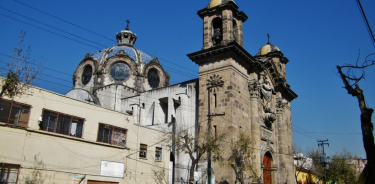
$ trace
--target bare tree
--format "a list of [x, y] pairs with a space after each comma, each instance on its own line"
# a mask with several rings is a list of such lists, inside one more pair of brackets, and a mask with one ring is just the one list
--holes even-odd
[[5, 75], [5, 78], [1, 84], [1, 88], [0, 97], [6, 96], [10, 98], [13, 98], [18, 95], [25, 94], [33, 83], [36, 78], [41, 70], [41, 66], [35, 65], [35, 61], [30, 59], [31, 47], [29, 46], [26, 47], [24, 44], [26, 32], [22, 31], [20, 33], [20, 41], [18, 46], [14, 50], [15, 57], [13, 57], [8, 65], [8, 68]]
[[254, 142], [252, 138], [247, 134], [246, 133], [241, 131], [237, 139], [231, 141], [230, 148], [230, 154], [229, 159], [225, 160], [220, 160], [220, 164], [224, 166], [227, 166], [232, 168], [234, 172], [236, 177], [235, 182], [236, 183], [244, 184], [247, 180], [254, 179], [256, 179], [260, 184], [260, 179], [253, 169], [255, 166], [253, 160], [255, 159], [254, 148]]
[[168, 177], [166, 176], [168, 176], [165, 170], [166, 169], [160, 166], [157, 165], [152, 168], [153, 176], [152, 176], [156, 184], [169, 184]]
[[[189, 183], [192, 184], [194, 183], [194, 171], [198, 163], [207, 152], [207, 151], [211, 149], [213, 161], [223, 160], [222, 154], [223, 142], [228, 135], [225, 133], [220, 133], [216, 132], [214, 136], [202, 132], [197, 135], [188, 129], [184, 129], [182, 130], [177, 130], [175, 134], [171, 132], [164, 135], [163, 139], [172, 150], [172, 145], [176, 152], [180, 152], [180, 153], [184, 152], [188, 154], [191, 160], [190, 170], [189, 177]], [[173, 142], [173, 144], [169, 143]]]
[[[358, 83], [365, 78], [365, 69], [371, 66], [375, 65], [375, 60], [370, 58], [375, 55], [374, 53], [367, 56], [365, 60], [362, 64], [359, 64], [358, 59], [355, 65], [348, 64], [341, 66], [337, 66], [337, 69], [344, 84], [345, 88], [350, 95], [357, 98], [361, 114], [360, 116], [364, 147], [366, 152], [368, 163], [365, 167], [362, 177], [364, 177], [366, 183], [375, 183], [375, 148], [373, 130], [373, 125], [371, 121], [374, 110], [371, 108], [367, 107], [363, 90], [360, 88]], [[358, 72], [361, 74], [358, 77]]]

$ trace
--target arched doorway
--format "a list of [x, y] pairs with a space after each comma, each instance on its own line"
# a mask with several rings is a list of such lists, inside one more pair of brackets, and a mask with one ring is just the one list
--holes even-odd
[[272, 157], [270, 153], [268, 152], [266, 152], [263, 159], [263, 166], [264, 164], [263, 173], [263, 180], [264, 184], [272, 184], [272, 174], [271, 170], [272, 162]]

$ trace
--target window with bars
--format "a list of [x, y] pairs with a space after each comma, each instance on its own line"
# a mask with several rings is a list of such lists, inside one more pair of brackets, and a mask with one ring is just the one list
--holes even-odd
[[83, 125], [84, 119], [69, 115], [44, 109], [43, 112], [43, 118], [41, 123], [40, 124], [40, 128], [43, 130], [72, 136], [81, 138], [83, 133]]
[[18, 179], [18, 176], [20, 165], [10, 164], [0, 163], [0, 184], [16, 184]]
[[147, 145], [145, 144], [140, 144], [140, 148], [139, 157], [142, 158], [147, 158]]
[[157, 161], [161, 161], [162, 159], [162, 148], [158, 147], [156, 147], [155, 154], [155, 160]]
[[105, 124], [100, 123], [99, 126], [98, 136], [97, 141], [99, 142], [108, 143], [113, 145], [122, 146], [126, 147], [126, 138], [127, 130], [122, 128], [120, 128], [113, 126]]
[[30, 108], [31, 106], [12, 101], [4, 100], [5, 99], [0, 99], [0, 122], [6, 123], [10, 125], [14, 125], [24, 127], [28, 127], [28, 124], [30, 112]]

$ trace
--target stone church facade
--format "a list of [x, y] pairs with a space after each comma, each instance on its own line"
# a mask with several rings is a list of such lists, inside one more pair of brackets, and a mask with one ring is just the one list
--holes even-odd
[[[77, 68], [73, 76], [74, 88], [66, 96], [114, 110], [119, 111], [133, 115], [135, 124], [157, 129], [166, 129], [172, 132], [172, 127], [179, 129], [189, 128], [192, 134], [197, 135], [207, 129], [207, 115], [222, 114], [221, 116], [212, 116], [211, 126], [218, 131], [229, 130], [231, 134], [227, 139], [228, 144], [223, 148], [224, 156], [229, 156], [230, 148], [229, 142], [237, 138], [240, 132], [244, 132], [253, 138], [254, 144], [253, 173], [254, 177], [246, 179], [246, 183], [262, 183], [269, 184], [294, 183], [293, 148], [291, 121], [291, 101], [297, 97], [288, 84], [286, 78], [286, 65], [289, 61], [283, 54], [278, 47], [269, 42], [260, 48], [259, 52], [254, 56], [243, 48], [243, 24], [248, 18], [246, 14], [242, 12], [233, 0], [211, 0], [205, 9], [199, 10], [198, 15], [203, 19], [203, 44], [201, 50], [188, 54], [189, 58], [199, 66], [199, 78], [169, 86], [169, 75], [163, 68], [157, 59], [139, 50], [134, 47], [137, 36], [130, 31], [128, 27], [116, 35], [118, 45], [100, 51], [94, 54], [87, 54]], [[187, 153], [176, 153], [172, 148], [171, 152], [170, 179], [174, 178], [174, 182], [188, 182], [190, 158]], [[235, 175], [232, 168], [221, 166], [217, 163], [212, 163], [214, 179], [218, 183], [234, 183]], [[196, 170], [198, 183], [206, 183], [206, 177], [207, 163], [202, 162]], [[218, 90], [209, 88], [207, 81], [217, 77], [224, 82]], [[208, 97], [208, 89], [211, 93]]]

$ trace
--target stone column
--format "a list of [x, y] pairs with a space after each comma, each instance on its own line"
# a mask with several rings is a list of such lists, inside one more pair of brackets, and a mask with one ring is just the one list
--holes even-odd
[[259, 102], [259, 90], [257, 84], [249, 84], [250, 100], [250, 111], [251, 135], [253, 139], [254, 143], [254, 151], [255, 157], [253, 161], [254, 163], [255, 168], [253, 168], [253, 169], [257, 176], [254, 176], [253, 182], [259, 180], [256, 177], [260, 177], [259, 178], [262, 183], [263, 181], [261, 177], [262, 170], [261, 169], [261, 150], [259, 149], [261, 144], [261, 127], [259, 123], [259, 114], [258, 110]]
[[205, 16], [203, 22], [203, 45], [202, 50], [205, 49], [209, 48], [213, 46], [212, 39], [212, 34], [213, 36], [212, 29], [211, 20], [212, 18], [208, 16]]
[[237, 43], [243, 47], [243, 26], [242, 21], [238, 21], [237, 24], [237, 32], [238, 38]]
[[[287, 141], [290, 143], [288, 149], [289, 147], [287, 154], [288, 161], [287, 164], [289, 166], [287, 172], [289, 173], [293, 173], [295, 172], [294, 163], [294, 159], [293, 152], [294, 154], [293, 142], [292, 129], [291, 114], [291, 110], [290, 106], [286, 106], [284, 112], [284, 114], [289, 118], [285, 120], [287, 132]], [[294, 183], [295, 181], [295, 177], [289, 174], [287, 183]]]
[[286, 154], [288, 153], [287, 140], [288, 136], [287, 138], [286, 124], [285, 124], [283, 116], [284, 108], [283, 106], [276, 105], [276, 122], [277, 132], [278, 154], [279, 159], [278, 168], [278, 182], [283, 183], [287, 182], [287, 177], [288, 167], [289, 163], [287, 159], [288, 158]]
[[223, 10], [222, 15], [222, 24], [223, 32], [222, 30], [223, 37], [222, 44], [224, 44], [225, 45], [234, 40], [233, 33], [233, 17], [232, 13], [234, 13], [230, 10]]

